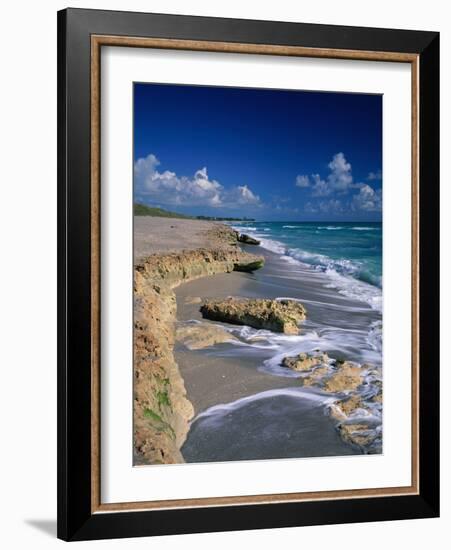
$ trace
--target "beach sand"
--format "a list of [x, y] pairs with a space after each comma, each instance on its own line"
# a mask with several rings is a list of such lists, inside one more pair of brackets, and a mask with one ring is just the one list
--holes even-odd
[[143, 216], [134, 216], [134, 249], [135, 261], [139, 260], [152, 254], [204, 248], [209, 248], [213, 245], [218, 246], [218, 242], [212, 243], [211, 232], [212, 228], [222, 225], [209, 221]]
[[[217, 325], [233, 334], [234, 343], [224, 342], [201, 349], [188, 349], [183, 342], [175, 341], [168, 349], [175, 369], [179, 374], [173, 385], [181, 390], [173, 400], [188, 401], [194, 413], [184, 416], [180, 450], [185, 461], [192, 462], [320, 456], [339, 456], [362, 453], [359, 447], [345, 443], [336, 428], [337, 422], [328, 414], [324, 394], [320, 398], [317, 391], [303, 388], [299, 378], [281, 367], [276, 350], [282, 350], [282, 355], [296, 354], [303, 336], [310, 339], [308, 344], [312, 350], [317, 339], [331, 357], [341, 357], [360, 364], [380, 358], [366, 342], [367, 328], [381, 316], [367, 305], [338, 293], [327, 285], [323, 276], [305, 266], [286, 264], [279, 255], [258, 246], [246, 245], [230, 246], [230, 229], [216, 222], [146, 217], [135, 217], [135, 263], [145, 264], [149, 255], [159, 258], [173, 257], [168, 269], [173, 270], [181, 262], [208, 251], [211, 255], [222, 249], [221, 257], [243, 252], [261, 255], [265, 260], [264, 268], [248, 273], [236, 272], [208, 258], [204, 273], [197, 268], [192, 272], [192, 262], [179, 270], [183, 279], [175, 279], [169, 273], [170, 287], [168, 306], [176, 301], [176, 316], [174, 328], [192, 326], [200, 322]], [[241, 333], [241, 327], [201, 319], [200, 304], [208, 298], [224, 298], [228, 296], [271, 299], [285, 297], [297, 299], [307, 308], [307, 321], [302, 323], [300, 337], [284, 339], [283, 335], [264, 335], [264, 345]], [[171, 461], [180, 461], [177, 451], [164, 451]], [[171, 425], [176, 425], [169, 411], [163, 420]], [[145, 463], [149, 459], [141, 456], [136, 463]], [[150, 443], [148, 434], [144, 447]]]

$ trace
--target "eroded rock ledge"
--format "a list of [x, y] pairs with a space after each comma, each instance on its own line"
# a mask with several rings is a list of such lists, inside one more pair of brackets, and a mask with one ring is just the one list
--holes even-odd
[[179, 463], [184, 461], [179, 449], [187, 436], [189, 420], [193, 417], [193, 407], [186, 395], [184, 383], [173, 355], [174, 337], [174, 323], [176, 319], [176, 301], [173, 289], [179, 284], [199, 277], [238, 270], [251, 270], [263, 266], [263, 258], [243, 252], [237, 246], [230, 246], [236, 241], [227, 229], [214, 228], [213, 246], [220, 241], [229, 245], [222, 248], [200, 249], [172, 253], [151, 255], [135, 264], [134, 281], [134, 440], [135, 464]]
[[288, 334], [298, 334], [299, 330], [298, 324], [306, 318], [306, 311], [303, 305], [294, 300], [286, 299], [281, 300], [267, 299], [254, 299], [230, 297], [223, 300], [209, 300], [201, 306], [200, 311], [204, 317], [212, 320], [225, 322], [233, 324], [246, 325], [259, 329], [265, 329], [277, 332], [282, 332]]

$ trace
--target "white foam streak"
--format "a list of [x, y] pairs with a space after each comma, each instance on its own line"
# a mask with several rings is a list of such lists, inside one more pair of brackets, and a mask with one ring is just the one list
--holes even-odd
[[321, 254], [312, 253], [299, 249], [287, 249], [281, 242], [274, 240], [261, 238], [261, 246], [273, 252], [281, 255], [281, 259], [293, 265], [301, 265], [307, 268], [316, 269], [325, 273], [329, 280], [328, 288], [334, 288], [343, 295], [354, 300], [366, 302], [373, 309], [380, 312], [382, 311], [382, 292], [380, 288], [355, 278], [354, 275], [358, 274], [361, 267], [358, 263], [347, 259], [335, 260]]
[[318, 392], [314, 390], [301, 388], [283, 388], [269, 390], [244, 397], [229, 403], [219, 404], [211, 407], [202, 412], [194, 418], [193, 422], [201, 418], [212, 417], [218, 416], [223, 417], [231, 412], [241, 408], [253, 402], [274, 397], [285, 396], [303, 399], [326, 405], [333, 403], [336, 399], [335, 397]]
[[262, 238], [260, 242], [260, 246], [268, 250], [277, 254], [285, 254], [286, 249], [284, 245], [281, 242], [274, 240], [263, 238]]
[[341, 294], [349, 298], [356, 300], [363, 301], [369, 304], [371, 308], [379, 312], [382, 312], [383, 303], [382, 296], [382, 291], [377, 287], [356, 279], [342, 275], [333, 269], [328, 269], [326, 272], [330, 279], [329, 288], [335, 288]]
[[241, 233], [245, 233], [249, 231], [254, 232], [252, 231], [257, 231], [257, 228], [243, 225], [244, 226], [236, 226], [232, 225], [231, 228]]

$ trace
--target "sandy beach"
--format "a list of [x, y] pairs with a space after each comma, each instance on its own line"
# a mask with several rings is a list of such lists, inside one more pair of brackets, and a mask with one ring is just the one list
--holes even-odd
[[[135, 307], [135, 342], [138, 333], [136, 319], [149, 317], [149, 308], [169, 309], [171, 314], [159, 338], [168, 344], [156, 362], [149, 361], [148, 339], [162, 328], [160, 314], [146, 334], [146, 348], [135, 364], [135, 374], [140, 373], [135, 384], [135, 464], [162, 462], [191, 462], [319, 456], [340, 456], [374, 451], [376, 424], [370, 408], [378, 390], [368, 392], [369, 381], [376, 371], [366, 361], [378, 362], [378, 356], [367, 343], [366, 332], [361, 328], [378, 322], [380, 315], [360, 302], [329, 289], [321, 275], [302, 265], [286, 265], [279, 255], [261, 247], [233, 242], [236, 237], [230, 228], [215, 222], [147, 217], [135, 217], [135, 262], [138, 273], [152, 274], [140, 288], [155, 288], [155, 262], [158, 262], [158, 303], [152, 299], [138, 315]], [[204, 319], [199, 306], [211, 299], [223, 299], [231, 296], [240, 299], [300, 300], [307, 308], [307, 320], [303, 323], [298, 336], [281, 335], [265, 330]], [[304, 373], [294, 372], [280, 365], [283, 357], [297, 354], [301, 350], [314, 350], [317, 346], [329, 354], [328, 363]], [[264, 267], [248, 272], [234, 271], [241, 253], [248, 264], [258, 257], [264, 258]], [[166, 303], [161, 301], [164, 280], [168, 285]], [[161, 371], [157, 377], [152, 376], [156, 365]], [[162, 348], [158, 339], [151, 351]], [[140, 294], [135, 287], [135, 303]], [[148, 399], [151, 392], [160, 397]]]
[[208, 221], [144, 216], [134, 216], [134, 248], [135, 262], [152, 254], [159, 253], [174, 252], [184, 250], [193, 250], [203, 248], [209, 248], [213, 246], [224, 246], [225, 243], [215, 239], [211, 232], [217, 227], [222, 227], [221, 224]]

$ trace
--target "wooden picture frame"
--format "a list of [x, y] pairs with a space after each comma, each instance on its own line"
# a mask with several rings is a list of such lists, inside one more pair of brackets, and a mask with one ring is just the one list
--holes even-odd
[[[438, 206], [439, 194], [439, 34], [430, 32], [350, 27], [75, 9], [58, 12], [58, 300], [58, 537], [67, 540], [79, 540], [354, 522], [433, 517], [439, 514], [439, 431], [438, 282], [439, 234]], [[412, 68], [412, 363], [412, 482], [410, 487], [305, 493], [294, 493], [134, 503], [102, 504], [100, 500], [100, 388], [100, 191], [100, 51], [103, 46], [154, 48], [356, 60], [387, 61], [410, 63]]]

